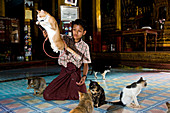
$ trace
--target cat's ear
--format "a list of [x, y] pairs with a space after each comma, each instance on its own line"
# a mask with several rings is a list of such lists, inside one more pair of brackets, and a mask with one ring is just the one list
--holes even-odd
[[87, 93], [91, 93], [90, 88], [89, 90], [88, 88]]
[[79, 91], [78, 90], [79, 97], [83, 97], [82, 96], [83, 93], [82, 93]]
[[143, 77], [140, 77], [140, 80], [143, 80]]
[[87, 92], [88, 93], [92, 96], [92, 94], [89, 88]]
[[41, 9], [41, 12], [44, 13], [45, 13], [45, 11]]
[[35, 10], [39, 13], [41, 11], [37, 10]]
[[143, 81], [143, 77], [139, 77], [141, 78], [137, 81], [137, 83], [141, 83]]
[[169, 110], [170, 106], [170, 103], [168, 102], [166, 102], [166, 104]]

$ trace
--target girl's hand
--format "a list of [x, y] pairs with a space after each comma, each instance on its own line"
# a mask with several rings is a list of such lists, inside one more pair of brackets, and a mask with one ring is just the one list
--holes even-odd
[[81, 80], [78, 82], [75, 83], [80, 86], [84, 84], [86, 79], [86, 76], [81, 77]]
[[43, 30], [43, 35], [46, 39], [48, 35], [46, 31], [46, 30]]
[[64, 46], [66, 50], [68, 46], [67, 45], [65, 41], [63, 39]]

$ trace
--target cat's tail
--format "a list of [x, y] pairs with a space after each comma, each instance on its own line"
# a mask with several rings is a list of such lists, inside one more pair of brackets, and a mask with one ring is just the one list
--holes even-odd
[[126, 106], [120, 101], [116, 102], [106, 101], [105, 100], [105, 104], [108, 104], [117, 105]]

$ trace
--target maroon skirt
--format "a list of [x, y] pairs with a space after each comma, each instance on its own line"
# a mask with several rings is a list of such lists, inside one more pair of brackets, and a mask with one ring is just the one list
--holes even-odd
[[86, 87], [86, 85], [84, 84], [80, 86], [77, 85], [76, 82], [79, 82], [81, 78], [81, 69], [76, 67], [73, 63], [68, 63], [66, 68], [62, 66], [61, 72], [60, 72], [59, 76], [52, 81], [46, 88], [43, 94], [44, 99], [47, 100], [78, 100], [79, 98], [78, 91], [85, 93], [87, 92]]

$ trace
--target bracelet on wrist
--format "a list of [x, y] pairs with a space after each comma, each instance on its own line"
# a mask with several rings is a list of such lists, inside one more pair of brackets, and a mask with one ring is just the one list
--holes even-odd
[[84, 77], [85, 76], [87, 79], [87, 75], [85, 75], [81, 76]]

